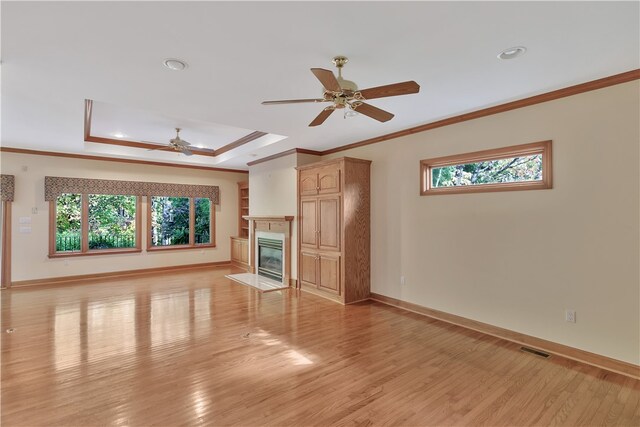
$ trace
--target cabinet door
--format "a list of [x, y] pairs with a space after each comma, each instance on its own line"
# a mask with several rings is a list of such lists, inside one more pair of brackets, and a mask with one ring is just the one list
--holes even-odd
[[341, 294], [340, 283], [340, 255], [335, 256], [324, 254], [319, 256], [318, 262], [319, 276], [318, 289], [340, 295]]
[[301, 200], [300, 205], [300, 219], [299, 217], [301, 231], [300, 235], [302, 247], [313, 248], [317, 248], [318, 242], [318, 236], [317, 229], [318, 231], [317, 216], [317, 199], [313, 199], [305, 200]]
[[231, 260], [234, 261], [241, 261], [241, 257], [240, 242], [232, 238], [231, 241]]
[[240, 242], [241, 262], [248, 264], [248, 241], [244, 240]]
[[300, 171], [299, 178], [299, 194], [304, 196], [305, 195], [317, 195], [318, 191], [318, 177], [317, 170], [313, 169], [314, 170], [304, 170]]
[[299, 266], [300, 270], [300, 279], [303, 284], [308, 286], [317, 287], [318, 281], [318, 256], [316, 253], [306, 252], [300, 252]]
[[335, 197], [321, 198], [318, 200], [319, 208], [318, 206], [319, 237], [318, 246], [320, 250], [340, 251], [340, 196]]
[[340, 192], [340, 166], [337, 164], [322, 167], [318, 169], [318, 194], [329, 194], [336, 193]]

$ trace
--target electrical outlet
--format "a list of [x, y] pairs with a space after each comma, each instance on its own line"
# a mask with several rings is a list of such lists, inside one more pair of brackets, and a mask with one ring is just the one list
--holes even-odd
[[401, 276], [400, 278], [400, 282], [401, 286], [404, 286], [405, 284], [405, 276]]
[[571, 309], [566, 309], [565, 312], [565, 318], [566, 322], [575, 323], [576, 323], [576, 311]]

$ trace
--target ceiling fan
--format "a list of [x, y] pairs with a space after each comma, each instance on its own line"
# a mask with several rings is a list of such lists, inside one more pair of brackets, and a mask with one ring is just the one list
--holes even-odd
[[181, 128], [175, 128], [176, 132], [176, 137], [171, 139], [168, 145], [163, 147], [149, 149], [149, 151], [157, 150], [161, 151], [168, 150], [173, 150], [181, 153], [187, 156], [193, 155], [192, 151], [186, 147], [192, 146], [190, 143], [180, 138], [179, 133], [181, 130]]
[[262, 102], [263, 105], [287, 104], [294, 103], [329, 102], [333, 104], [325, 107], [308, 126], [317, 126], [321, 124], [337, 109], [349, 108], [349, 109], [365, 115], [381, 122], [385, 122], [393, 118], [393, 114], [366, 103], [363, 101], [378, 98], [410, 94], [419, 92], [420, 86], [414, 81], [409, 81], [359, 90], [354, 82], [343, 79], [341, 72], [348, 59], [343, 56], [335, 56], [332, 61], [338, 69], [338, 78], [329, 70], [318, 68], [311, 68], [311, 71], [322, 84], [324, 89], [322, 98], [267, 101]]

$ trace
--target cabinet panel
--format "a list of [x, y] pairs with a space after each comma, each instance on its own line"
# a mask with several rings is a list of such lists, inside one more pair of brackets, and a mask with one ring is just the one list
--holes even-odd
[[234, 265], [244, 268], [248, 267], [249, 262], [248, 255], [248, 240], [244, 238], [231, 237], [231, 260]]
[[317, 180], [318, 176], [317, 171], [313, 170], [308, 171], [301, 171], [299, 179], [299, 191], [300, 195], [316, 195], [318, 192], [318, 182]]
[[323, 250], [340, 251], [340, 197], [333, 197], [329, 198], [322, 198], [318, 200], [319, 206], [318, 220], [319, 222], [319, 249]]
[[234, 261], [239, 261], [240, 257], [239, 242], [234, 239], [231, 239], [231, 260]]
[[340, 169], [338, 164], [323, 167], [318, 169], [318, 194], [327, 194], [336, 193], [340, 192]]
[[340, 294], [340, 256], [320, 255], [319, 258], [319, 279], [318, 288], [322, 290], [338, 294]]
[[318, 258], [316, 253], [301, 252], [299, 261], [300, 275], [300, 279], [303, 284], [316, 287], [318, 280]]
[[317, 202], [316, 198], [311, 200], [302, 200], [300, 203], [300, 219], [299, 217], [301, 231], [300, 235], [302, 247], [317, 248], [317, 212]]
[[244, 241], [240, 241], [241, 262], [248, 264], [249, 260], [248, 259], [248, 241], [246, 240], [242, 240]]

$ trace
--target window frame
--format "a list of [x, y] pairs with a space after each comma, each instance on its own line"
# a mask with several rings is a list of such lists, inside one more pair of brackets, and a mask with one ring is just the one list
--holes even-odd
[[[142, 234], [141, 196], [136, 196], [136, 206], [135, 221], [136, 231], [135, 233], [136, 243], [135, 247], [129, 248], [89, 249], [89, 230], [88, 215], [89, 211], [88, 196], [91, 194], [116, 196], [120, 194], [94, 193], [81, 193], [78, 192], [69, 194], [81, 194], [81, 247], [80, 251], [60, 252], [56, 251], [57, 217], [57, 199], [49, 202], [49, 258], [71, 257], [86, 256], [137, 253], [142, 252], [142, 244], [141, 240]], [[126, 196], [135, 196], [133, 195], [123, 195]]]
[[[179, 195], [171, 196], [149, 195], [147, 198], [147, 242], [146, 248], [148, 252], [174, 250], [196, 249], [207, 248], [216, 248], [215, 215], [215, 205], [210, 197], [192, 197]], [[152, 197], [177, 197], [189, 199], [189, 244], [161, 246], [156, 246], [152, 244]], [[210, 204], [210, 242], [202, 244], [195, 243], [195, 198], [202, 199], [208, 199]]]
[[[448, 194], [530, 190], [552, 189], [552, 140], [543, 141], [494, 149], [485, 150], [429, 159], [420, 160], [420, 196]], [[542, 180], [472, 185], [432, 188], [432, 169], [448, 166], [472, 163], [523, 156], [528, 156], [542, 154]]]
[[11, 214], [12, 200], [1, 200], [2, 218], [2, 222], [0, 225], [2, 228], [2, 239], [0, 243], [2, 246], [2, 254], [0, 263], [0, 267], [2, 270], [2, 280], [0, 284], [1, 288], [11, 288], [11, 222]]

